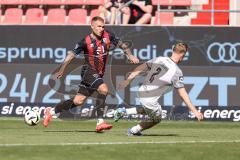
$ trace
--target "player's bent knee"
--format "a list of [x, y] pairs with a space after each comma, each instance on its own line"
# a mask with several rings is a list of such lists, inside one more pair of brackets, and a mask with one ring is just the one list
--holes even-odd
[[160, 116], [156, 116], [153, 118], [153, 122], [156, 123], [160, 123], [161, 121], [161, 114]]
[[73, 100], [73, 103], [76, 105], [81, 105], [85, 102], [86, 98], [85, 96], [75, 96]]
[[147, 18], [151, 18], [153, 16], [149, 13], [147, 13], [143, 15]]
[[127, 7], [125, 7], [120, 10], [125, 14], [130, 15], [130, 9]]
[[108, 90], [103, 90], [99, 91], [99, 94], [106, 95], [108, 94]]
[[162, 118], [162, 112], [161, 107], [157, 107], [159, 108], [155, 111], [149, 113], [148, 111], [148, 114], [152, 122], [156, 123], [160, 123]]
[[99, 93], [103, 95], [107, 95], [108, 91], [108, 88], [106, 84], [103, 84], [99, 86], [98, 91]]

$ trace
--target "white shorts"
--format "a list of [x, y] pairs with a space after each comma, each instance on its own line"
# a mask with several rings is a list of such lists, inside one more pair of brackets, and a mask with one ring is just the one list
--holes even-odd
[[146, 98], [139, 98], [140, 103], [145, 107], [151, 110], [155, 111], [159, 109], [160, 108], [161, 110], [161, 106], [158, 102], [158, 97], [150, 97]]
[[144, 109], [148, 116], [149, 116], [150, 120], [159, 121], [161, 120], [162, 113], [162, 109], [160, 104], [157, 102], [159, 101], [157, 101], [152, 98], [140, 98], [140, 101], [143, 106]]

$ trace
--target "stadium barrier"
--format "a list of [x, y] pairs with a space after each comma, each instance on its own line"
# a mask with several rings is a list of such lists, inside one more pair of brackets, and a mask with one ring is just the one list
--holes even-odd
[[[181, 65], [184, 75], [184, 82], [193, 103], [198, 106], [201, 106], [201, 110], [205, 112], [205, 119], [227, 120], [238, 121], [239, 109], [239, 93], [240, 78], [239, 71], [240, 55], [239, 28], [235, 27], [230, 27], [226, 28], [220, 27], [213, 28], [209, 27], [128, 27], [109, 27], [106, 27], [131, 45], [133, 53], [143, 62], [158, 56], [169, 56], [171, 52], [171, 47], [175, 42], [184, 41], [188, 43], [190, 48], [188, 53]], [[89, 26], [83, 26], [80, 28], [76, 26], [61, 27], [53, 26], [1, 26], [0, 32], [1, 36], [0, 45], [0, 116], [14, 116], [21, 115], [26, 106], [53, 106], [62, 100], [67, 99], [75, 94], [81, 77], [79, 75], [83, 61], [81, 56], [75, 59], [72, 65], [68, 67], [67, 75], [61, 80], [56, 82], [50, 79], [51, 75], [63, 61], [67, 53], [67, 50], [72, 49], [77, 41], [81, 39], [86, 33], [90, 32]], [[108, 106], [115, 107], [122, 103], [133, 105], [140, 105], [137, 95], [137, 89], [145, 77], [141, 76], [132, 82], [129, 88], [124, 91], [115, 91], [116, 85], [125, 78], [128, 73], [136, 67], [128, 62], [120, 49], [115, 49], [110, 51], [109, 64], [107, 67], [105, 78], [109, 86], [111, 94], [107, 99]], [[160, 101], [163, 107], [184, 106], [178, 95], [173, 91], [164, 95]], [[93, 100], [88, 100], [85, 107], [89, 108], [94, 101], [94, 97]]]
[[[198, 105], [197, 109], [202, 112], [204, 117], [204, 121], [227, 121], [240, 122], [240, 110], [238, 106], [232, 107], [227, 107], [209, 106], [199, 107]], [[49, 104], [17, 103], [3, 103], [0, 107], [0, 117], [22, 117], [30, 108], [38, 112], [43, 116], [44, 110], [47, 106], [53, 104]], [[180, 106], [162, 106], [162, 120], [196, 120], [195, 115], [186, 108], [188, 107]], [[87, 104], [82, 107], [75, 108], [68, 111], [64, 111], [59, 118], [62, 119], [86, 120], [97, 118], [96, 117], [95, 113], [96, 111], [94, 105]], [[118, 105], [111, 104], [104, 107], [104, 117], [108, 119], [112, 119], [114, 111]], [[149, 118], [145, 115], [133, 115], [127, 116], [127, 115], [122, 118], [128, 120], [141, 120]]]

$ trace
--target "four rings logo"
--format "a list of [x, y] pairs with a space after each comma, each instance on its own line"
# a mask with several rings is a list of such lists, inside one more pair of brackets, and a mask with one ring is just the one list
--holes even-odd
[[223, 43], [215, 42], [210, 45], [209, 46], [207, 50], [207, 55], [209, 60], [210, 60], [214, 63], [218, 63], [222, 62], [227, 63], [240, 63], [240, 42], [233, 43], [227, 42]]

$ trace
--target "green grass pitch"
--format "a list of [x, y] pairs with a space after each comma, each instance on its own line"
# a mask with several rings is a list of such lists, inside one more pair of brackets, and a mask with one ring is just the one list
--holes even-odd
[[90, 159], [105, 160], [121, 160], [125, 159], [144, 160], [226, 160], [240, 160], [240, 123], [236, 122], [201, 122], [179, 121], [164, 121], [155, 127], [144, 132], [144, 136], [135, 137], [126, 135], [127, 129], [137, 123], [137, 121], [121, 121], [117, 123], [111, 122], [114, 126], [112, 130], [101, 133], [94, 133], [95, 121], [91, 120], [85, 121], [53, 121], [46, 129], [40, 124], [34, 127], [27, 126], [22, 120], [17, 119], [1, 118], [0, 121], [0, 160], [76, 160], [86, 160]]

